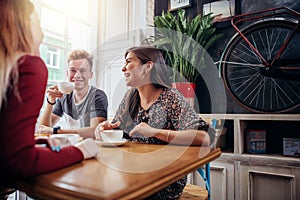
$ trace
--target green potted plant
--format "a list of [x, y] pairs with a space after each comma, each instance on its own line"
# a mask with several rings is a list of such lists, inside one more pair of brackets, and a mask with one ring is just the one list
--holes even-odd
[[[191, 87], [193, 90], [193, 95], [195, 88], [195, 81], [198, 75], [199, 76], [202, 69], [206, 67], [205, 58], [206, 51], [223, 35], [219, 34], [216, 34], [216, 29], [213, 25], [213, 20], [214, 18], [211, 13], [203, 16], [199, 15], [191, 19], [185, 16], [185, 10], [179, 9], [177, 12], [177, 16], [171, 13], [170, 11], [166, 12], [163, 11], [161, 16], [154, 16], [154, 24], [156, 28], [155, 36], [152, 39], [154, 45], [163, 50], [167, 64], [173, 69], [172, 85], [180, 90], [185, 97], [191, 98], [190, 95]], [[188, 87], [187, 91], [184, 91], [177, 86], [182, 84]]]

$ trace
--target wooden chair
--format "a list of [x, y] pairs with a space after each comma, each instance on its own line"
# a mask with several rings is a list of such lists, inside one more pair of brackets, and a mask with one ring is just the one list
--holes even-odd
[[205, 166], [205, 173], [204, 170], [202, 168], [198, 168], [197, 170], [202, 177], [205, 182], [205, 188], [197, 185], [189, 184], [186, 185], [180, 198], [180, 200], [210, 200], [210, 163], [207, 163]]
[[[210, 194], [211, 196], [210, 189], [210, 163], [208, 163], [204, 166], [205, 170], [204, 172], [203, 168], [198, 168], [197, 170], [205, 182], [205, 188], [202, 187], [197, 185], [187, 184], [184, 189], [181, 198], [180, 196], [180, 200], [210, 200]], [[216, 119], [212, 119], [212, 127], [216, 129], [217, 121]], [[213, 142], [211, 148], [215, 148], [215, 143], [217, 142]]]
[[180, 200], [208, 200], [208, 192], [204, 187], [196, 186], [198, 185], [187, 184], [184, 189], [182, 194], [180, 198]]

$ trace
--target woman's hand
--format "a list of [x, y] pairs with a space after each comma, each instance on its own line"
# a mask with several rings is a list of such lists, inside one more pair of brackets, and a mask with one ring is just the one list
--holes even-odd
[[61, 149], [61, 144], [59, 140], [55, 138], [38, 137], [37, 139], [36, 137], [36, 144], [42, 144], [49, 148], [53, 151], [59, 152]]
[[82, 152], [84, 159], [88, 159], [91, 158], [96, 157], [99, 152], [99, 149], [97, 145], [93, 139], [89, 138], [86, 139], [76, 144], [75, 146]]
[[143, 135], [147, 137], [152, 137], [156, 135], [156, 134], [160, 132], [160, 129], [157, 129], [150, 126], [146, 123], [143, 122], [139, 124], [133, 128], [129, 134], [130, 137], [134, 137], [132, 136], [136, 133]]
[[103, 132], [103, 130], [109, 130], [119, 127], [120, 123], [118, 120], [117, 122], [112, 124], [107, 121], [103, 121], [105, 122], [101, 122], [96, 128], [94, 132], [94, 133], [96, 140], [101, 140], [101, 132]]

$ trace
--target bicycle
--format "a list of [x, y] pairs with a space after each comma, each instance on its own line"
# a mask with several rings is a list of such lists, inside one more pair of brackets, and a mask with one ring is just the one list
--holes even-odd
[[[251, 111], [261, 113], [279, 113], [289, 111], [299, 106], [300, 102], [300, 13], [286, 7], [280, 7], [251, 13], [233, 16], [231, 20], [231, 24], [237, 32], [231, 39], [225, 48], [219, 63], [219, 67], [224, 84], [230, 95], [243, 107]], [[246, 28], [239, 28], [245, 25], [246, 23]]]

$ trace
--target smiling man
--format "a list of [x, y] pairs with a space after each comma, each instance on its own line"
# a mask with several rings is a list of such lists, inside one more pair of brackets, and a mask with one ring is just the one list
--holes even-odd
[[[107, 109], [108, 103], [106, 94], [101, 90], [88, 84], [93, 75], [92, 67], [93, 65], [93, 56], [85, 50], [73, 50], [70, 54], [67, 61], [68, 62], [67, 77], [69, 82], [74, 82], [74, 90], [69, 94], [62, 94], [58, 89], [58, 85], [50, 86], [47, 90], [47, 104], [40, 118], [38, 133], [46, 134], [59, 133], [77, 133], [84, 138], [90, 137], [94, 137], [94, 130], [98, 124], [107, 119]], [[64, 120], [65, 127], [54, 127], [63, 116]]]

